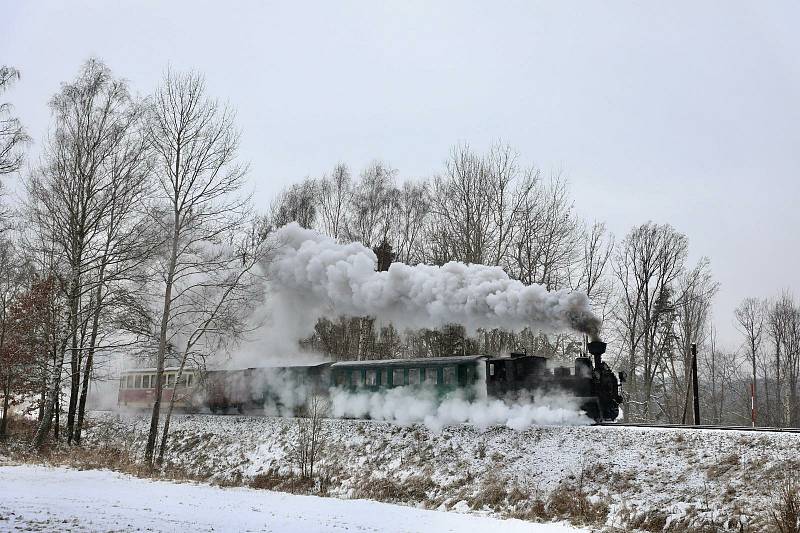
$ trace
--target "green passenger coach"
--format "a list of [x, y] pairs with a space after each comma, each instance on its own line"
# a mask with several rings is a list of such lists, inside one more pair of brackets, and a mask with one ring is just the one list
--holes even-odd
[[456, 356], [435, 358], [337, 362], [331, 365], [330, 370], [331, 386], [354, 391], [379, 391], [399, 387], [418, 387], [433, 388], [442, 395], [460, 388], [472, 390], [480, 375], [485, 364], [483, 356]]

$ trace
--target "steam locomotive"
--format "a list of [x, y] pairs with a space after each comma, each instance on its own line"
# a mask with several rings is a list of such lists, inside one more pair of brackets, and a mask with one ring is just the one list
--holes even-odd
[[[605, 342], [593, 341], [587, 345], [589, 355], [576, 358], [574, 366], [549, 368], [545, 357], [514, 353], [509, 357], [465, 356], [365, 361], [345, 361], [283, 367], [251, 368], [239, 370], [208, 370], [190, 369], [178, 375], [175, 368], [165, 368], [164, 404], [168, 403], [174, 393], [176, 406], [184, 411], [239, 412], [263, 412], [266, 406], [282, 406], [291, 409], [303, 405], [310, 392], [328, 394], [334, 387], [354, 392], [378, 392], [397, 387], [409, 387], [413, 390], [426, 388], [443, 397], [458, 390], [469, 399], [484, 396], [512, 402], [530, 397], [535, 403], [537, 395], [558, 392], [575, 397], [583, 411], [595, 421], [613, 421], [618, 417], [621, 398], [619, 389], [625, 373], [615, 374], [602, 359], [606, 346]], [[154, 368], [126, 371], [121, 375], [118, 402], [121, 407], [138, 408], [152, 407], [156, 381]]]

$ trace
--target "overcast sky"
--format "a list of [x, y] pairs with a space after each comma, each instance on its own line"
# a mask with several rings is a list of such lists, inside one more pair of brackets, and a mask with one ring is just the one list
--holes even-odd
[[6, 95], [36, 142], [31, 153], [35, 153], [49, 125], [48, 98], [91, 56], [99, 57], [143, 95], [153, 90], [167, 66], [204, 71], [210, 94], [231, 102], [243, 134], [241, 156], [251, 162], [251, 177], [257, 201], [264, 208], [281, 188], [308, 175], [318, 176], [342, 160], [357, 171], [376, 157], [396, 167], [403, 178], [427, 177], [439, 171], [453, 143], [467, 142], [481, 151], [497, 138], [519, 149], [523, 160], [547, 171], [561, 171], [569, 180], [578, 212], [585, 218], [603, 220], [620, 239], [634, 226], [650, 220], [669, 223], [689, 236], [692, 260], [708, 255], [721, 286], [714, 311], [721, 338], [731, 348], [739, 343], [731, 311], [746, 296], [767, 296], [798, 287], [800, 202], [800, 5], [796, 2], [421, 2], [89, 2], [23, 2], [0, 0], [0, 63], [19, 67], [23, 79]]

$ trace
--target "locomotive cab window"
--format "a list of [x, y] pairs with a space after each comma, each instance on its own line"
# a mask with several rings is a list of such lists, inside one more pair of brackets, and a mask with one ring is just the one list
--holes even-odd
[[492, 363], [490, 363], [489, 368], [489, 374], [490, 376], [494, 376], [495, 374], [495, 365]]

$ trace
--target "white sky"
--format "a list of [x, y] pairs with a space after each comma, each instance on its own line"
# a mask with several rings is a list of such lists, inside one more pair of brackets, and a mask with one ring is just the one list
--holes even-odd
[[798, 285], [800, 133], [800, 31], [800, 4], [789, 2], [669, 2], [367, 2], [22, 2], [0, 0], [0, 63], [20, 68], [23, 78], [7, 96], [39, 145], [48, 127], [47, 100], [91, 54], [99, 57], [143, 94], [152, 91], [168, 63], [177, 69], [196, 68], [206, 74], [209, 92], [235, 106], [243, 136], [241, 156], [250, 163], [257, 201], [265, 207], [280, 188], [307, 175], [318, 175], [344, 160], [356, 171], [377, 157], [391, 163], [403, 178], [427, 177], [440, 170], [452, 144], [465, 141], [481, 151], [498, 138], [517, 148], [525, 160], [547, 170], [561, 170], [569, 178], [579, 214], [605, 221], [620, 239], [632, 226], [646, 221], [669, 222], [689, 236], [693, 260], [707, 254], [721, 286], [714, 317], [722, 340], [733, 348], [738, 342], [731, 311], [744, 296], [767, 296]]

